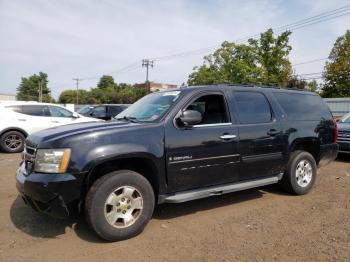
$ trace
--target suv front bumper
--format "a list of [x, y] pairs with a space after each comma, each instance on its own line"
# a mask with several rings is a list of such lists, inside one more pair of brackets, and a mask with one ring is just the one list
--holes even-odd
[[73, 213], [78, 210], [78, 206], [81, 192], [80, 191], [80, 183], [74, 175], [68, 173], [60, 174], [32, 173], [26, 176], [26, 172], [24, 162], [22, 162], [16, 172], [16, 186], [19, 193], [26, 204], [31, 206], [34, 210], [48, 214], [58, 218], [67, 218]]

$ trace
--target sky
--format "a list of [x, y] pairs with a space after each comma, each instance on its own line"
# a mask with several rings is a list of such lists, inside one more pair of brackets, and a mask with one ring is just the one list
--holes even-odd
[[[80, 88], [86, 89], [97, 86], [98, 78], [104, 74], [112, 75], [116, 82], [136, 83], [145, 82], [146, 73], [139, 60], [146, 58], [155, 58], [219, 45], [224, 41], [231, 41], [260, 33], [271, 27], [275, 28], [305, 18], [349, 4], [347, 0], [303, 0], [246, 0], [171, 0], [131, 0], [127, 1], [107, 0], [59, 0], [55, 1], [39, 0], [0, 0], [0, 93], [14, 94], [22, 78], [42, 71], [47, 73], [53, 97], [57, 98], [62, 90], [75, 88], [74, 78], [88, 78], [80, 82]], [[336, 19], [317, 24], [294, 31], [289, 39], [293, 49], [290, 54], [290, 61], [294, 64], [327, 57], [336, 39], [350, 28], [350, 14]], [[155, 61], [149, 73], [149, 81], [180, 84], [186, 81], [194, 66], [202, 64], [204, 55], [210, 54], [211, 50], [205, 50], [194, 55], [172, 59]], [[299, 74], [322, 72], [325, 60], [313, 63], [295, 66], [295, 72]]]

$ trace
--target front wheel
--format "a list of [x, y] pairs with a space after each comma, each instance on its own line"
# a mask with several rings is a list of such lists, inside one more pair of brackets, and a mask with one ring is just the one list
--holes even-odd
[[317, 165], [315, 160], [313, 156], [309, 153], [301, 150], [298, 150], [291, 153], [290, 158], [288, 162], [286, 171], [280, 183], [283, 189], [289, 192], [294, 194], [301, 195], [305, 194], [309, 192], [313, 186], [315, 182], [317, 174]]
[[127, 239], [140, 233], [145, 227], [152, 216], [155, 202], [154, 193], [152, 187], [146, 178], [136, 172], [128, 170], [121, 170], [107, 174], [96, 181], [90, 189], [87, 195], [85, 205], [86, 219], [91, 228], [102, 238], [109, 241], [117, 241]]
[[5, 133], [0, 137], [0, 147], [4, 152], [11, 153], [18, 153], [23, 151], [24, 147], [25, 136], [21, 133], [17, 131], [9, 131]]

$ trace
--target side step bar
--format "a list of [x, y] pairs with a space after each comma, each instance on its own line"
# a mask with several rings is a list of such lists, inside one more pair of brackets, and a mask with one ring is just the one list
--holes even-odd
[[216, 186], [186, 191], [181, 192], [171, 195], [167, 195], [160, 199], [159, 203], [179, 203], [208, 197], [213, 196], [249, 189], [277, 183], [281, 179], [283, 174], [279, 174], [279, 175], [271, 177], [259, 179], [236, 183]]

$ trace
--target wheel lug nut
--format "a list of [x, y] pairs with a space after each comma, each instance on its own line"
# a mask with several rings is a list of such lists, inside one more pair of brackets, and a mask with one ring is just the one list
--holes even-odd
[[130, 209], [132, 207], [128, 206], [127, 209]]
[[122, 198], [121, 201], [124, 202], [125, 200], [125, 198]]
[[123, 210], [122, 213], [125, 214], [126, 212], [127, 211]]
[[130, 203], [130, 200], [127, 200], [127, 203]]

